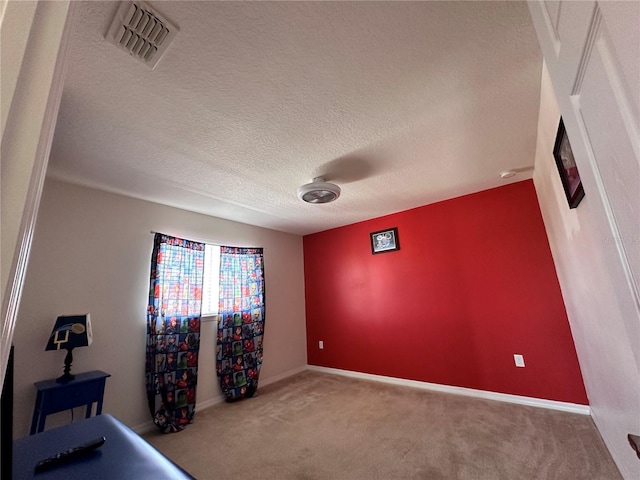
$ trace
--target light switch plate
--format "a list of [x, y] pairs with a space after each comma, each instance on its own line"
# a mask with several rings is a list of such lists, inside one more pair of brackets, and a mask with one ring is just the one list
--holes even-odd
[[518, 354], [514, 354], [514, 359], [516, 367], [525, 367], [525, 365], [523, 355]]
[[323, 341], [319, 341], [319, 349], [323, 349], [324, 348], [324, 344]]

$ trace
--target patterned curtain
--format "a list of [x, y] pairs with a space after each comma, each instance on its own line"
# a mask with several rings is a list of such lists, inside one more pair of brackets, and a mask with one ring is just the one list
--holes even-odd
[[165, 433], [180, 432], [187, 424], [192, 422], [195, 411], [203, 274], [204, 266], [204, 244], [156, 233], [151, 261], [150, 291], [147, 314], [146, 385], [149, 408], [155, 424]]
[[233, 401], [254, 395], [258, 386], [258, 379], [263, 357], [263, 341], [265, 310], [263, 258], [263, 248], [254, 248], [221, 247], [219, 284], [220, 284], [219, 312], [221, 319], [218, 323], [216, 368], [222, 391], [227, 401]]

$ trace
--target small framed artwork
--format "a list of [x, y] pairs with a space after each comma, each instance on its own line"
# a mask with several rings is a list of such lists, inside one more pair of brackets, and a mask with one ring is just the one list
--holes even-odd
[[561, 117], [554, 147], [553, 153], [562, 183], [564, 191], [571, 209], [576, 208], [585, 195], [583, 187], [575, 161], [569, 140], [566, 133], [562, 118]]
[[397, 229], [396, 227], [371, 233], [370, 235], [372, 254], [384, 253], [399, 250], [399, 242]]

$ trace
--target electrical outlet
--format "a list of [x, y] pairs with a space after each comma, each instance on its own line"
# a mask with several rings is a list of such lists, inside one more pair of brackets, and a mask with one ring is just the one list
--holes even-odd
[[324, 343], [323, 341], [319, 341], [319, 349], [323, 349], [324, 347]]
[[514, 354], [514, 359], [516, 367], [525, 367], [525, 365], [523, 355], [518, 354]]

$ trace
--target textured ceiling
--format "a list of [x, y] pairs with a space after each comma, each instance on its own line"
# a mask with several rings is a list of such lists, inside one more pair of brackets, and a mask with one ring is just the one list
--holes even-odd
[[[542, 58], [525, 2], [153, 2], [149, 3], [179, 27], [179, 33], [154, 71], [104, 40], [119, 3], [90, 1], [76, 4], [67, 76], [47, 174], [55, 178], [249, 224], [300, 234], [307, 234], [530, 178], [528, 171], [505, 181], [498, 176], [502, 170], [531, 167], [534, 161]], [[343, 188], [338, 202], [322, 205], [305, 204], [296, 197], [296, 188], [321, 174]]]

